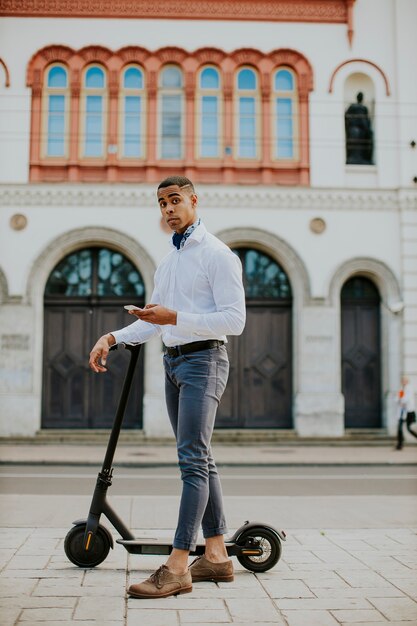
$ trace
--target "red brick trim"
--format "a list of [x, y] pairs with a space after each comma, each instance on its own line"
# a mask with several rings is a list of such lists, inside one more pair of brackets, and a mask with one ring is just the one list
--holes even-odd
[[386, 95], [390, 97], [391, 93], [389, 82], [387, 76], [379, 66], [373, 62], [365, 59], [359, 58], [354, 58], [356, 59], [351, 59], [343, 62], [336, 67], [331, 76], [329, 84], [329, 88], [328, 90], [331, 94], [333, 91], [335, 77], [339, 70], [346, 65], [352, 63], [364, 63], [370, 65], [376, 69], [381, 75], [384, 81], [385, 85]]
[[[167, 47], [154, 51], [134, 46], [128, 46], [115, 51], [99, 46], [89, 46], [77, 51], [65, 46], [56, 45], [41, 49], [30, 60], [27, 71], [27, 86], [32, 87], [30, 181], [62, 181], [155, 182], [169, 173], [184, 173], [199, 182], [228, 183], [309, 184], [309, 159], [308, 96], [313, 87], [313, 70], [307, 59], [295, 50], [286, 49], [274, 50], [267, 54], [254, 49], [238, 49], [230, 53], [214, 48], [202, 48], [192, 52], [176, 47]], [[108, 144], [117, 144], [118, 95], [121, 69], [129, 63], [137, 63], [144, 68], [147, 94], [147, 160], [132, 160], [128, 162], [111, 153], [100, 160], [80, 159], [78, 155], [79, 115], [82, 71], [89, 63], [99, 63], [107, 70], [109, 94]], [[232, 154], [225, 154], [219, 159], [211, 161], [195, 158], [195, 132], [194, 115], [196, 80], [198, 69], [205, 64], [217, 65], [222, 74], [224, 122], [223, 134], [225, 146], [233, 146], [233, 90], [235, 72], [240, 65], [252, 65], [260, 76], [260, 92], [263, 120], [262, 132], [263, 148], [260, 161], [246, 162], [235, 160]], [[184, 72], [186, 116], [187, 124], [186, 130], [187, 148], [184, 162], [170, 162], [159, 160], [156, 153], [158, 72], [166, 63], [177, 63]], [[293, 69], [297, 79], [300, 117], [299, 136], [300, 153], [298, 161], [282, 163], [271, 160], [269, 132], [271, 83], [273, 70], [282, 64]], [[69, 68], [71, 106], [69, 159], [41, 159], [41, 101], [45, 72], [50, 64], [60, 62]]]

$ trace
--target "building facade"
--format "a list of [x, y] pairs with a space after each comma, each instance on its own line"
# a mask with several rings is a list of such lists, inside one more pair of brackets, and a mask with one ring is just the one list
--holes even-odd
[[[122, 305], [149, 302], [155, 268], [169, 249], [169, 235], [161, 223], [155, 192], [158, 181], [177, 173], [195, 181], [201, 216], [208, 229], [230, 246], [242, 260], [247, 301], [247, 324], [243, 336], [230, 339], [231, 375], [216, 424], [218, 429], [293, 431], [301, 437], [341, 437], [347, 430], [395, 432], [397, 392], [403, 372], [417, 383], [417, 89], [412, 71], [417, 45], [413, 30], [417, 14], [414, 0], [310, 0], [259, 2], [206, 0], [148, 3], [119, 0], [110, 6], [97, 0], [46, 3], [35, 0], [3, 0], [0, 11], [0, 294], [1, 312], [0, 435], [30, 435], [42, 429], [98, 429], [110, 426], [124, 369], [124, 353], [112, 356], [109, 375], [97, 377], [87, 370], [88, 352], [98, 336], [131, 322]], [[161, 342], [152, 340], [144, 348], [126, 418], [126, 428], [141, 429], [148, 438], [170, 435], [164, 400]]]

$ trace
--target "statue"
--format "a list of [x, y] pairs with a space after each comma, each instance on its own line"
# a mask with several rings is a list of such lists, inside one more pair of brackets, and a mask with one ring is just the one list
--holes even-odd
[[346, 151], [346, 164], [362, 164], [369, 165], [373, 164], [373, 133], [367, 107], [363, 103], [363, 92], [357, 93], [357, 103], [352, 103], [345, 112]]

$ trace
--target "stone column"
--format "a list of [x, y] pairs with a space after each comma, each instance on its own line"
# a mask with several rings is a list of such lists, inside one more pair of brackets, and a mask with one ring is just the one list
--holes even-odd
[[344, 400], [341, 390], [341, 378], [340, 317], [337, 308], [321, 306], [310, 306], [303, 309], [300, 314], [297, 362], [298, 366], [297, 386], [298, 390], [295, 397], [294, 424], [297, 434], [302, 437], [338, 437], [344, 435]]

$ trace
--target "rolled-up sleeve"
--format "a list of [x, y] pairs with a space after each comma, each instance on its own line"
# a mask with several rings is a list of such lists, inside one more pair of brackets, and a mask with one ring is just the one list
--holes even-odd
[[239, 259], [233, 252], [226, 250], [216, 252], [210, 261], [209, 266], [208, 276], [216, 308], [216, 312], [201, 313], [177, 312], [177, 325], [179, 329], [208, 337], [216, 337], [224, 335], [240, 335], [243, 331], [246, 319], [245, 296], [242, 280], [242, 267]]

